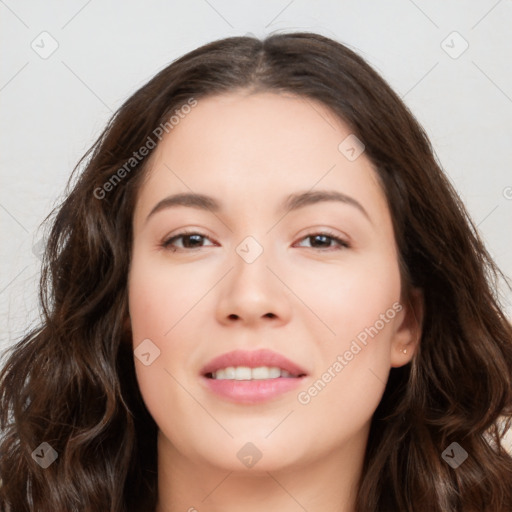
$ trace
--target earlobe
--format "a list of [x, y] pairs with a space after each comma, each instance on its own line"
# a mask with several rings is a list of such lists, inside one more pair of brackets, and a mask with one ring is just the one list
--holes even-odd
[[424, 299], [423, 292], [420, 288], [415, 288], [410, 291], [408, 299], [403, 305], [402, 315], [396, 328], [391, 348], [391, 367], [400, 367], [410, 362], [417, 351], [421, 340], [424, 312]]

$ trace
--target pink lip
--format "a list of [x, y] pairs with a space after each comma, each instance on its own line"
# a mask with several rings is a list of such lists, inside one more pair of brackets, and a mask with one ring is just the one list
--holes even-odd
[[278, 367], [289, 372], [293, 375], [302, 375], [308, 373], [296, 364], [283, 356], [277, 353], [267, 349], [254, 350], [256, 351], [235, 350], [221, 355], [213, 359], [203, 367], [200, 373], [203, 375], [231, 366], [244, 366], [252, 368], [263, 366], [274, 367]]
[[[201, 379], [206, 388], [224, 398], [237, 403], [257, 403], [270, 399], [295, 388], [300, 385], [307, 372], [295, 363], [279, 354], [267, 349], [262, 349], [254, 351], [236, 350], [214, 358], [201, 369]], [[278, 367], [297, 377], [285, 378], [281, 377], [261, 380], [231, 380], [227, 379], [217, 380], [206, 376], [219, 369], [231, 366], [244, 366], [252, 368], [261, 366]]]

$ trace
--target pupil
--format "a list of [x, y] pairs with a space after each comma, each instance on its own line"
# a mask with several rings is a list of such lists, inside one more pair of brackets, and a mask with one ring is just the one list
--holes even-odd
[[[190, 242], [191, 240], [195, 238], [195, 242], [200, 242], [202, 237], [203, 236], [199, 235], [195, 234], [197, 235], [187, 235], [184, 239], [184, 240], [188, 240]], [[186, 243], [184, 244], [186, 247], [190, 245], [194, 246], [195, 245], [193, 241], [191, 242], [193, 243]]]
[[325, 244], [329, 245], [328, 242], [328, 237], [324, 235], [316, 235], [312, 238], [315, 240], [322, 239], [324, 244], [325, 246]]

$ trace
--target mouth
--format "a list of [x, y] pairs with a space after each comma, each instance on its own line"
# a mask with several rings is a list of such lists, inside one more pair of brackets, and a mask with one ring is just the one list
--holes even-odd
[[295, 375], [282, 368], [274, 366], [260, 366], [253, 368], [246, 366], [236, 366], [238, 367], [229, 366], [229, 367], [219, 369], [213, 372], [208, 372], [205, 377], [217, 380], [236, 380], [240, 381], [247, 380], [263, 380], [279, 378], [299, 378], [306, 375], [304, 374]]
[[263, 349], [255, 351], [236, 350], [222, 355], [209, 362], [200, 372], [203, 383], [207, 389], [216, 395], [233, 402], [254, 404], [263, 401], [269, 400], [294, 389], [301, 384], [304, 378], [308, 375], [306, 371], [294, 362], [273, 351]]

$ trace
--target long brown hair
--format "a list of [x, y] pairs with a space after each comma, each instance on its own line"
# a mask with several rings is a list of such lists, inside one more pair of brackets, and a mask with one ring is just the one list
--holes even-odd
[[[331, 109], [365, 145], [365, 153], [374, 165], [386, 193], [401, 258], [402, 282], [424, 290], [425, 312], [420, 349], [408, 366], [392, 369], [383, 398], [374, 415], [357, 500], [357, 512], [456, 512], [512, 510], [512, 459], [502, 446], [496, 424], [501, 415], [512, 415], [512, 329], [502, 311], [496, 292], [501, 273], [486, 250], [461, 201], [435, 159], [429, 140], [409, 110], [381, 77], [357, 54], [336, 41], [311, 33], [273, 34], [262, 41], [251, 37], [233, 37], [209, 43], [181, 57], [160, 72], [121, 106], [97, 141], [76, 166], [64, 200], [54, 213], [45, 254], [40, 285], [43, 323], [13, 346], [0, 376], [0, 454], [0, 510], [49, 512], [74, 511], [120, 511], [154, 510], [157, 497], [156, 426], [144, 405], [136, 382], [127, 311], [127, 283], [132, 241], [132, 218], [137, 191], [144, 176], [151, 148], [146, 156], [133, 160], [133, 153], [158, 141], [158, 127], [172, 128], [169, 119], [190, 101], [242, 88], [252, 91], [283, 91], [319, 101]], [[467, 459], [455, 469], [441, 455], [454, 442], [468, 453]], [[50, 446], [59, 457], [44, 469], [37, 462], [34, 449], [46, 456]]]

